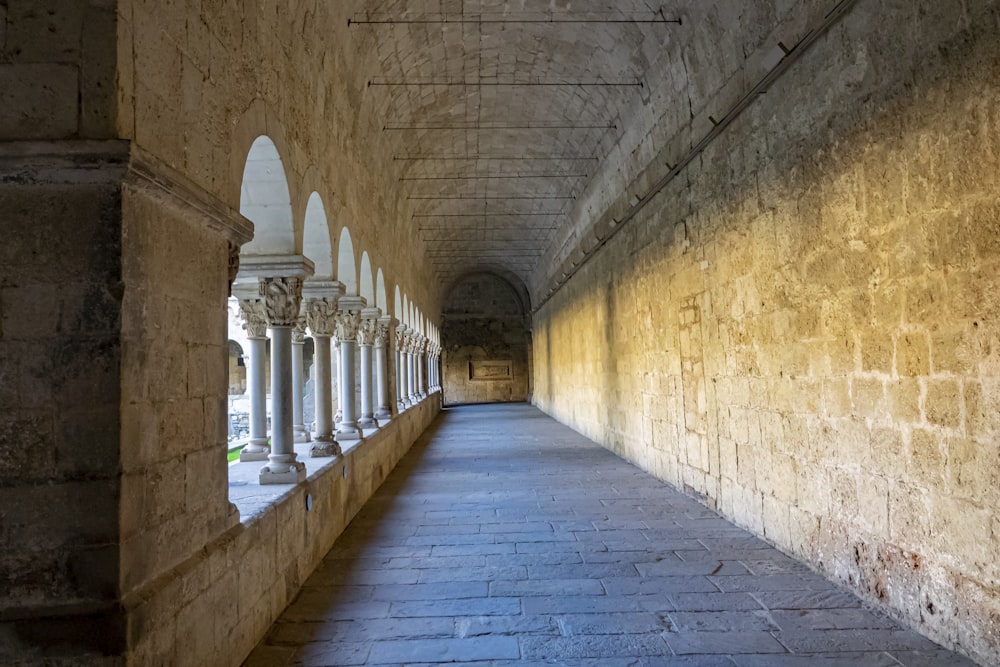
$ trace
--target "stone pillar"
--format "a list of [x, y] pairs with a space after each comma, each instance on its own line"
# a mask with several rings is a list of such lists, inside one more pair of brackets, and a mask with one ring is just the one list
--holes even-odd
[[407, 358], [407, 365], [408, 399], [411, 405], [413, 405], [419, 402], [419, 397], [417, 392], [416, 375], [416, 332], [411, 329], [408, 333]]
[[421, 335], [418, 340], [417, 347], [418, 379], [418, 394], [421, 399], [426, 398], [428, 394], [427, 377], [427, 345], [428, 343], [427, 338]]
[[435, 342], [434, 366], [435, 386], [436, 392], [441, 390], [440, 368], [441, 348], [440, 343]]
[[332, 340], [333, 351], [332, 360], [334, 391], [330, 399], [336, 404], [334, 419], [334, 423], [335, 427], [339, 426], [342, 419], [342, 401], [340, 393], [341, 381], [340, 373], [341, 361], [341, 347], [339, 339], [334, 336]]
[[[316, 375], [314, 382], [316, 428], [310, 453], [310, 457], [333, 457], [342, 453], [339, 443], [333, 437], [332, 377], [331, 340], [334, 333], [336, 309], [336, 296], [325, 298], [310, 298], [306, 304], [307, 323], [315, 341], [315, 361]], [[310, 282], [306, 282], [307, 295]]]
[[304, 481], [306, 477], [305, 465], [298, 460], [294, 448], [294, 440], [292, 396], [292, 329], [298, 322], [301, 305], [302, 279], [297, 277], [260, 278], [260, 292], [264, 302], [271, 334], [272, 426], [271, 450], [268, 456], [268, 463], [260, 471], [259, 480], [261, 484], [291, 484]]
[[291, 333], [292, 341], [292, 406], [294, 443], [304, 443], [310, 440], [309, 433], [304, 423], [303, 395], [304, 391], [303, 355], [306, 331], [306, 319], [304, 315], [300, 315]]
[[365, 302], [361, 297], [344, 297], [339, 300], [336, 321], [336, 336], [340, 346], [340, 385], [339, 389], [341, 420], [335, 437], [340, 441], [363, 439], [363, 432], [357, 422], [355, 380], [355, 358], [356, 340], [361, 321], [361, 311]]
[[[375, 337], [374, 347], [376, 378], [377, 407], [375, 416], [380, 425], [390, 421], [394, 415], [393, 406], [396, 402], [394, 398], [390, 401], [389, 380], [389, 374], [388, 369], [390, 358], [389, 344], [392, 338], [395, 321], [393, 317], [385, 316], [378, 319]], [[398, 368], [396, 378], [398, 384]]]
[[396, 371], [396, 395], [397, 411], [402, 412], [407, 408], [406, 393], [405, 352], [405, 326], [397, 326], [394, 335], [395, 373]]
[[429, 394], [434, 393], [434, 383], [433, 360], [433, 342], [429, 341], [427, 348], [426, 362], [427, 376], [427, 388]]
[[362, 431], [378, 428], [378, 424], [374, 417], [375, 399], [373, 371], [374, 362], [373, 355], [373, 350], [378, 322], [381, 312], [378, 308], [365, 308], [361, 314], [361, 321], [358, 332], [357, 341], [360, 352], [360, 418], [358, 424]]
[[249, 442], [240, 452], [240, 461], [265, 461], [270, 450], [268, 443], [266, 393], [267, 320], [263, 302], [258, 299], [241, 299], [239, 303], [243, 329], [248, 333], [249, 343], [247, 354], [247, 391], [249, 399]]

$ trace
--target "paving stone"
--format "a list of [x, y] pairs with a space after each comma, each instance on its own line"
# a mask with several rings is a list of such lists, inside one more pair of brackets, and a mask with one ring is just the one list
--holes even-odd
[[488, 591], [488, 584], [484, 582], [472, 581], [474, 582], [444, 582], [408, 585], [404, 584], [388, 584], [375, 587], [371, 597], [375, 600], [403, 601], [412, 600], [458, 600], [470, 598], [481, 598], [486, 596]]
[[705, 576], [661, 576], [657, 577], [609, 578], [602, 580], [609, 595], [626, 595], [660, 593], [697, 592], [713, 593], [721, 590]]
[[371, 647], [371, 643], [345, 642], [329, 642], [320, 644], [306, 644], [296, 652], [292, 661], [291, 665], [303, 665], [311, 667], [348, 667], [366, 664]]
[[729, 631], [740, 632], [768, 632], [780, 629], [766, 610], [742, 611], [735, 611], [675, 612], [671, 612], [669, 616], [678, 632], [725, 632]]
[[459, 637], [471, 637], [489, 635], [497, 635], [514, 636], [538, 634], [549, 635], [561, 635], [561, 629], [555, 618], [549, 615], [534, 615], [525, 611], [525, 615], [509, 616], [485, 616], [457, 619], [454, 628], [455, 635]]
[[[562, 596], [528, 597], [523, 600], [524, 614], [561, 614], [584, 613], [623, 612], [644, 610], [643, 604], [655, 596]], [[670, 602], [661, 596], [654, 597], [669, 606]]]
[[832, 583], [816, 575], [777, 574], [769, 575], [729, 576], [725, 577], [718, 576], [712, 577], [712, 581], [718, 585], [723, 592], [748, 591], [792, 591], [815, 590], [830, 590], [836, 588]]
[[425, 569], [420, 571], [420, 583], [449, 582], [486, 582], [502, 580], [522, 580], [528, 578], [527, 568], [523, 566], [507, 566], [495, 567], [486, 566], [482, 567]]
[[738, 667], [892, 667], [899, 667], [899, 663], [888, 654], [884, 652], [855, 652], [845, 651], [838, 654], [822, 654], [776, 655], [771, 654], [757, 655], [734, 655], [733, 659]]
[[448, 663], [459, 661], [510, 659], [519, 657], [518, 639], [510, 637], [476, 637], [472, 638], [423, 640], [416, 639], [376, 642], [371, 646], [370, 661], [376, 663], [404, 664], [420, 661], [425, 662]]
[[934, 644], [925, 638], [911, 631], [875, 629], [867, 630], [850, 629], [846, 630], [813, 630], [806, 632], [779, 632], [775, 635], [791, 650], [797, 653], [839, 651], [903, 650], [924, 650], [937, 648]]
[[634, 656], [645, 656], [670, 655], [670, 649], [660, 637], [647, 635], [602, 635], [597, 636], [563, 637], [556, 638], [540, 637], [521, 637], [520, 642], [522, 656], [529, 659], [562, 660], [573, 658], [610, 658]]
[[786, 653], [786, 648], [768, 632], [756, 632], [734, 631], [718, 632], [701, 631], [685, 633], [671, 633], [663, 637], [674, 652], [680, 655], [687, 654], [728, 654], [751, 653]]
[[565, 635], [570, 636], [636, 634], [654, 634], [664, 631], [672, 630], [673, 626], [666, 614], [658, 614], [635, 612], [631, 613], [598, 613], [565, 615], [558, 618], [558, 622]]
[[495, 597], [491, 598], [457, 600], [415, 601], [396, 602], [392, 603], [390, 616], [394, 618], [401, 618], [435, 616], [468, 616], [491, 615], [515, 615], [521, 612], [521, 599], [516, 597], [504, 598]]
[[549, 580], [498, 581], [490, 583], [490, 595], [506, 597], [519, 596], [579, 595], [583, 596], [604, 595], [604, 588], [599, 580], [591, 579], [551, 579]]
[[732, 576], [749, 574], [750, 570], [743, 564], [738, 561], [723, 561], [703, 560], [687, 562], [675, 560], [665, 560], [654, 563], [643, 563], [635, 565], [639, 574], [645, 577], [650, 577], [672, 575], [697, 575]]
[[771, 616], [781, 629], [786, 631], [799, 630], [858, 629], [893, 629], [899, 626], [889, 618], [861, 608], [848, 608], [846, 609], [824, 609], [776, 610], [771, 612]]
[[[357, 516], [246, 664], [255, 667], [289, 665], [465, 665], [482, 667], [566, 665], [577, 667], [733, 667], [803, 665], [866, 667], [971, 665], [864, 607], [858, 599], [711, 512], [527, 406], [482, 406], [444, 412], [432, 438], [416, 446]], [[520, 421], [516, 432], [504, 427], [510, 417]], [[509, 433], [501, 448], [492, 434]]]
[[748, 593], [673, 593], [668, 596], [678, 610], [691, 612], [706, 611], [751, 610], [760, 610], [764, 606]]
[[965, 657], [943, 649], [934, 649], [932, 650], [906, 651], [887, 651], [891, 656], [906, 667], [975, 667], [975, 663]]

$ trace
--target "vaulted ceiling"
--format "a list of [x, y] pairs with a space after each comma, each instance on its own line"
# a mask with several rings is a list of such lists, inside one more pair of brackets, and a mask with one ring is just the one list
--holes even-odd
[[566, 224], [574, 203], [622, 135], [634, 109], [648, 98], [647, 73], [679, 26], [676, 19], [657, 5], [637, 0], [387, 0], [383, 2], [358, 2], [348, 30], [351, 39], [369, 55], [365, 97], [392, 155], [392, 165], [384, 165], [398, 182], [399, 210], [406, 211], [415, 234], [426, 243], [427, 260], [445, 285], [466, 272], [487, 268], [514, 275], [527, 285], [561, 226]]

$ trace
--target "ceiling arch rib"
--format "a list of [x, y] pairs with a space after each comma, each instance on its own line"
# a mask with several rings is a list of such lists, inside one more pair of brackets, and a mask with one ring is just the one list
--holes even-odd
[[499, 0], [420, 0], [358, 3], [350, 24], [350, 36], [373, 50], [366, 97], [392, 157], [392, 171], [398, 179], [398, 207], [426, 248], [428, 262], [444, 285], [467, 271], [489, 264], [528, 284], [547, 248], [602, 161], [622, 135], [622, 118], [629, 118], [648, 92], [643, 79], [679, 21], [637, 0], [625, 0], [610, 7], [605, 0], [578, 0], [565, 8]]

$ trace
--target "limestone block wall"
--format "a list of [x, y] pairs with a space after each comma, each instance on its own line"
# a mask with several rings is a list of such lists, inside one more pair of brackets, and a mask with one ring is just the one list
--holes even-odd
[[[1000, 14], [994, 2], [972, 2], [935, 13], [922, 4], [862, 1], [533, 315], [535, 402], [544, 410], [807, 562], [926, 634], [987, 664], [1000, 663], [1000, 411]], [[659, 128], [666, 137], [690, 127]]]
[[124, 621], [117, 604], [118, 581], [120, 388], [117, 375], [124, 353], [120, 328], [124, 277], [119, 260], [121, 248], [121, 198], [117, 184], [123, 173], [120, 155], [72, 155], [43, 144], [29, 147], [0, 146], [0, 223], [4, 237], [0, 245], [0, 461], [0, 615], [0, 664], [13, 664], [19, 659], [40, 658], [46, 647], [72, 646], [76, 655], [94, 665], [117, 664], [111, 657], [125, 645]]
[[[525, 310], [513, 288], [504, 280], [495, 275], [483, 273], [468, 276], [454, 285], [446, 298], [442, 318], [442, 352], [444, 400], [446, 404], [528, 401], [530, 381], [529, 355], [530, 351], [530, 336], [527, 328]], [[507, 368], [509, 374], [494, 369]], [[492, 379], [489, 372], [497, 373]]]
[[0, 4], [0, 141], [23, 139], [105, 138], [114, 136], [116, 93], [116, 3], [100, 0], [8, 0]]

